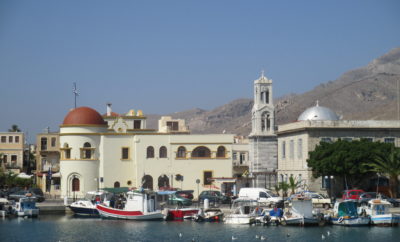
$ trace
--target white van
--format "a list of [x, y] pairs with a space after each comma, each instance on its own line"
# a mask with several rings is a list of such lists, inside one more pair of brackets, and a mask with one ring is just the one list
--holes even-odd
[[274, 194], [269, 190], [264, 188], [241, 188], [239, 192], [239, 198], [249, 198], [254, 199], [260, 202], [267, 202], [272, 204], [281, 202], [282, 201], [283, 201], [282, 197], [280, 197]]

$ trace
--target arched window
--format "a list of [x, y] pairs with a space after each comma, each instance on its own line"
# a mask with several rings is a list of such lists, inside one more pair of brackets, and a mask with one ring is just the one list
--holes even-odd
[[64, 143], [63, 147], [64, 155], [64, 159], [70, 159], [71, 157], [71, 147], [70, 149], [68, 143]]
[[84, 143], [82, 150], [81, 157], [84, 159], [91, 159], [92, 157], [92, 151], [91, 144], [89, 142], [85, 142], [87, 143]]
[[171, 185], [169, 185], [169, 180], [168, 176], [166, 176], [165, 174], [161, 176], [159, 176], [158, 181], [158, 187], [161, 188], [167, 188]]
[[153, 190], [153, 180], [152, 176], [148, 175], [145, 175], [142, 179], [142, 188], [147, 189]]
[[72, 180], [72, 190], [73, 192], [80, 191], [80, 182], [79, 178], [74, 177]]
[[211, 157], [211, 153], [209, 149], [207, 147], [201, 146], [200, 147], [196, 147], [192, 152], [192, 157], [199, 158], [209, 158]]
[[163, 147], [160, 147], [159, 152], [159, 157], [162, 158], [167, 158], [167, 148], [165, 146], [161, 146]]
[[147, 158], [154, 158], [154, 148], [152, 146], [148, 146], [150, 147], [147, 147]]
[[117, 181], [115, 182], [114, 183], [114, 188], [119, 188], [120, 187], [120, 183]]
[[264, 112], [263, 114], [262, 112], [261, 123], [261, 130], [264, 131], [269, 131], [271, 128], [271, 121], [270, 114], [268, 112]]
[[186, 148], [182, 146], [180, 146], [177, 151], [177, 158], [186, 158]]
[[221, 146], [219, 146], [217, 150], [217, 157], [220, 158], [225, 158], [226, 156], [226, 151], [225, 147]]

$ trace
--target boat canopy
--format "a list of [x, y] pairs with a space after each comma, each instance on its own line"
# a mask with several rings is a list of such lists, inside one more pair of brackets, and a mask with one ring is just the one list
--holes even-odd
[[129, 191], [130, 189], [127, 187], [121, 187], [117, 188], [102, 188], [102, 189], [111, 193], [125, 193]]
[[157, 194], [160, 195], [171, 195], [176, 193], [178, 191], [158, 191]]
[[352, 201], [344, 201], [346, 202], [341, 202], [338, 207], [338, 215], [339, 217], [346, 216], [358, 216], [357, 211], [357, 203]]

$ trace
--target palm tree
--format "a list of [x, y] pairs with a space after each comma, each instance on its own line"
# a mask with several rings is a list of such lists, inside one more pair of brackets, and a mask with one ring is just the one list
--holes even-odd
[[382, 156], [378, 156], [375, 158], [373, 163], [369, 163], [364, 165], [370, 167], [370, 169], [368, 170], [375, 172], [385, 174], [389, 177], [390, 194], [392, 198], [393, 197], [397, 196], [398, 186], [399, 184], [398, 177], [400, 174], [400, 149], [393, 146], [393, 147], [388, 155]]
[[283, 198], [287, 197], [287, 192], [289, 188], [289, 184], [288, 183], [283, 181], [284, 182], [280, 182], [279, 185], [281, 191], [282, 189], [282, 192]]
[[296, 181], [296, 179], [292, 176], [290, 176], [289, 179], [288, 188], [291, 189], [291, 194], [294, 194], [296, 189], [300, 188], [301, 186], [301, 181]]
[[278, 184], [274, 186], [275, 191], [278, 195], [281, 193], [279, 193], [281, 189], [282, 188], [278, 185], [280, 184]]
[[14, 124], [10, 127], [12, 128], [7, 131], [12, 132], [21, 132], [21, 131], [18, 126], [19, 125]]

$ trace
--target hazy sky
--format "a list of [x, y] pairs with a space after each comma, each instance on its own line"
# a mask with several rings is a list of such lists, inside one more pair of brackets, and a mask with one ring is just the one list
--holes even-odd
[[347, 0], [339, 1], [266, 1], [166, 0], [88, 1], [82, 0], [44, 1], [0, 0], [0, 101], [2, 109], [0, 121], [0, 131], [7, 131], [12, 124], [18, 124], [22, 131], [27, 131], [31, 140], [48, 125], [55, 132], [74, 103], [72, 91], [73, 82], [77, 82], [79, 93], [78, 106], [90, 106], [105, 114], [106, 102], [113, 102], [113, 111], [122, 113], [132, 109], [142, 109], [145, 114], [153, 113], [164, 114], [194, 108], [211, 109], [239, 98], [252, 98], [253, 80], [258, 78], [262, 69], [274, 82], [274, 96], [278, 97], [290, 93], [301, 93], [309, 90], [320, 83], [336, 79], [345, 71], [366, 65], [373, 59], [400, 45], [400, 0], [388, 1]]

